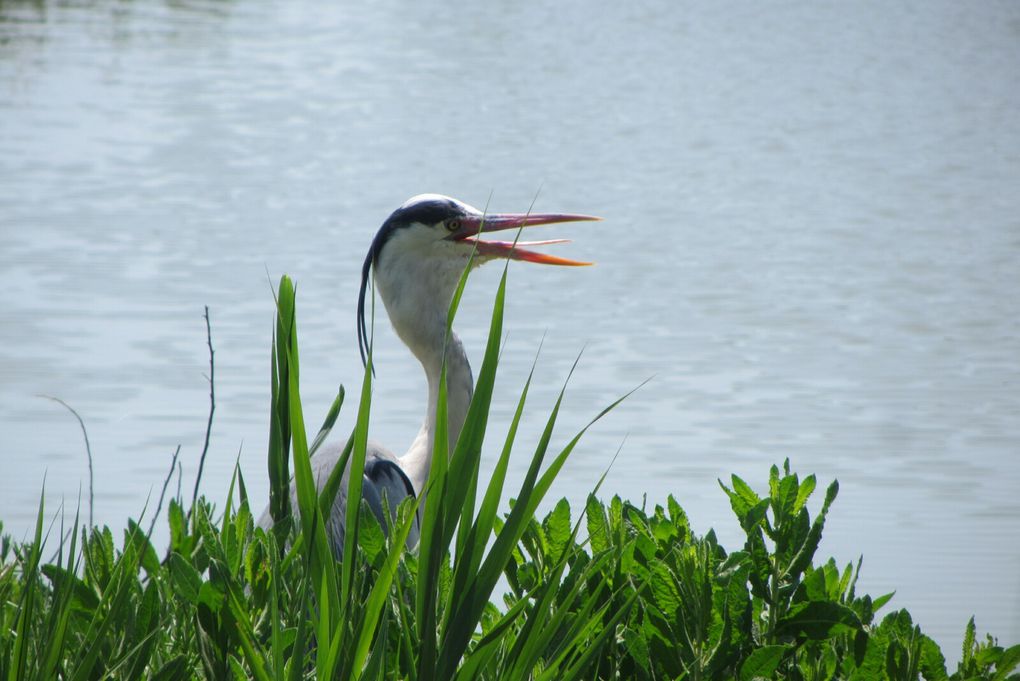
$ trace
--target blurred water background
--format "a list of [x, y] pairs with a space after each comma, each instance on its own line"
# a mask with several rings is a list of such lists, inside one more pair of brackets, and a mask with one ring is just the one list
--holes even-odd
[[[95, 458], [96, 521], [118, 528], [156, 497], [178, 443], [189, 495], [205, 433], [208, 396], [204, 305], [210, 306], [216, 359], [216, 415], [202, 491], [221, 502], [238, 457], [257, 506], [265, 500], [269, 354], [273, 310], [270, 281], [287, 272], [298, 281], [303, 390], [308, 422], [318, 423], [340, 382], [356, 392], [362, 375], [353, 326], [359, 267], [377, 226], [404, 198], [439, 191], [491, 210], [581, 211], [604, 216], [602, 223], [549, 228], [540, 234], [576, 240], [555, 252], [599, 263], [586, 271], [513, 265], [493, 442], [500, 436], [543, 335], [526, 444], [532, 443], [576, 354], [584, 349], [559, 429], [561, 443], [611, 400], [651, 375], [652, 381], [586, 436], [553, 491], [576, 510], [622, 444], [603, 492], [654, 504], [674, 493], [700, 533], [713, 528], [734, 549], [741, 533], [715, 480], [736, 472], [760, 488], [772, 463], [790, 457], [796, 470], [842, 483], [820, 552], [845, 563], [865, 554], [861, 587], [875, 596], [888, 591], [954, 656], [968, 617], [1009, 644], [1020, 639], [1020, 5], [1011, 2], [691, 3], [651, 0], [623, 3], [443, 3], [232, 0], [1, 2], [0, 28], [0, 520], [19, 539], [31, 528], [45, 478], [48, 518], [88, 495], [85, 449], [76, 420], [41, 394], [62, 398], [84, 417]], [[386, 324], [379, 325], [373, 437], [401, 452], [420, 425], [425, 382]], [[477, 365], [498, 272], [493, 265], [474, 276], [457, 326]]]

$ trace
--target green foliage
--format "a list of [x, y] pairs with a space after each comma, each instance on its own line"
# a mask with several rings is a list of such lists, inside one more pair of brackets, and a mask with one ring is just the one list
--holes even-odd
[[[294, 287], [286, 277], [281, 281], [271, 366], [270, 510], [277, 526], [269, 533], [255, 525], [239, 469], [220, 511], [202, 497], [187, 509], [179, 497], [168, 504], [169, 544], [161, 558], [138, 522], [130, 521], [119, 542], [108, 527], [46, 528], [41, 502], [33, 538], [21, 544], [0, 538], [0, 681], [66, 679], [557, 679], [1019, 679], [1020, 646], [1001, 648], [993, 638], [978, 642], [973, 618], [967, 626], [959, 669], [950, 677], [941, 651], [902, 610], [875, 621], [875, 613], [892, 598], [856, 594], [861, 562], [843, 567], [814, 558], [838, 485], [831, 483], [814, 517], [808, 509], [817, 481], [792, 474], [789, 463], [771, 469], [764, 496], [735, 475], [724, 488], [745, 538], [744, 545], [728, 553], [711, 532], [698, 537], [677, 500], [649, 509], [614, 497], [606, 504], [593, 493], [577, 516], [563, 499], [542, 517], [536, 513], [584, 431], [554, 447], [559, 397], [508, 511], [499, 512], [508, 468], [533, 376], [524, 385], [490, 480], [479, 479], [480, 458], [495, 384], [506, 276], [497, 292], [486, 350], [464, 431], [450, 453], [445, 435], [436, 437], [435, 463], [422, 500], [406, 500], [384, 528], [363, 503], [346, 507], [345, 561], [337, 562], [327, 524], [345, 465], [352, 469], [348, 499], [360, 498], [371, 394], [371, 352], [359, 398], [357, 420], [339, 466], [321, 491], [311, 480], [310, 457], [332, 427], [343, 401], [342, 388], [315, 439], [309, 445], [301, 406]], [[422, 507], [421, 542], [415, 551], [406, 550], [406, 536]], [[509, 587], [497, 606], [492, 600], [501, 577]], [[292, 500], [288, 481], [292, 472], [298, 491]], [[445, 385], [438, 409], [445, 411]]]

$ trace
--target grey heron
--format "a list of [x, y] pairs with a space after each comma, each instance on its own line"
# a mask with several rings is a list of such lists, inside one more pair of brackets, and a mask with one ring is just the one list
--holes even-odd
[[[357, 311], [357, 335], [363, 363], [368, 349], [366, 301], [371, 276], [397, 335], [421, 364], [427, 381], [427, 402], [422, 427], [403, 456], [397, 456], [375, 442], [368, 442], [362, 495], [385, 528], [383, 501], [385, 497], [392, 513], [404, 498], [421, 494], [430, 472], [436, 426], [436, 411], [445, 347], [448, 411], [448, 429], [451, 451], [461, 431], [473, 392], [472, 370], [460, 339], [454, 334], [446, 338], [448, 308], [462, 273], [469, 263], [473, 268], [496, 259], [511, 259], [549, 265], [578, 266], [591, 264], [527, 250], [530, 246], [564, 243], [562, 239], [522, 242], [484, 240], [479, 238], [482, 233], [570, 221], [598, 220], [591, 216], [575, 214], [487, 214], [459, 200], [436, 194], [422, 194], [409, 199], [388, 217], [377, 232], [363, 264]], [[345, 471], [326, 528], [335, 554], [339, 559], [344, 542], [346, 501], [349, 471]], [[316, 485], [325, 483], [340, 457], [343, 447], [331, 444], [317, 453], [311, 460]], [[259, 523], [265, 528], [273, 524], [267, 509]], [[417, 526], [408, 538], [409, 547], [417, 543]], [[293, 482], [290, 496], [296, 498]]]

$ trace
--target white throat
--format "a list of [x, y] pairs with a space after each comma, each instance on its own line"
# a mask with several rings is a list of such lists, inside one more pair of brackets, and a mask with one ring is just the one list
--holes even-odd
[[437, 258], [423, 257], [422, 249], [443, 248], [446, 244], [435, 245], [435, 241], [416, 243], [418, 239], [412, 228], [394, 236], [376, 265], [375, 281], [394, 329], [422, 365], [427, 381], [427, 404], [422, 427], [409, 449], [399, 462], [420, 496], [428, 477], [432, 460], [440, 379], [445, 345], [449, 445], [451, 453], [462, 428], [473, 391], [473, 379], [470, 365], [462, 344], [454, 333], [446, 340], [447, 316], [452, 296], [468, 259], [459, 257]]
[[[401, 466], [411, 481], [416, 493], [421, 494], [429, 475], [434, 450], [436, 429], [436, 410], [438, 405], [441, 369], [441, 361], [422, 363], [426, 374], [428, 395], [426, 410], [422, 426], [418, 434], [407, 451], [400, 459]], [[447, 416], [449, 453], [451, 454], [462, 429], [473, 391], [473, 377], [467, 357], [458, 338], [452, 335], [447, 351]]]

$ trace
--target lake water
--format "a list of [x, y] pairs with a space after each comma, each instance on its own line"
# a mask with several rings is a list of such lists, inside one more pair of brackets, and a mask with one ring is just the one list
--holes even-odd
[[[202, 306], [210, 306], [215, 351], [216, 417], [202, 491], [222, 502], [237, 457], [259, 506], [265, 498], [269, 349], [273, 312], [270, 280], [288, 272], [298, 281], [304, 400], [310, 424], [318, 422], [340, 382], [356, 392], [361, 378], [354, 323], [359, 267], [372, 236], [388, 212], [414, 193], [439, 192], [501, 210], [572, 211], [602, 215], [605, 222], [547, 228], [540, 236], [573, 238], [555, 252], [599, 263], [584, 270], [513, 265], [495, 424], [500, 434], [544, 335], [525, 446], [532, 444], [575, 355], [585, 352], [567, 394], [560, 443], [611, 400], [650, 376], [651, 382], [587, 434], [552, 492], [578, 506], [622, 445], [602, 492], [657, 503], [673, 492], [702, 533], [712, 527], [734, 549], [741, 533], [715, 480], [736, 471], [760, 490], [774, 461], [842, 484], [820, 551], [845, 563], [865, 554], [861, 586], [874, 596], [889, 591], [954, 658], [968, 617], [1009, 645], [1020, 639], [1020, 5], [1011, 2], [681, 3], [662, 0], [621, 3], [366, 3], [96, 0], [96, 2], [0, 2], [0, 462], [0, 514], [6, 531], [22, 538], [31, 526], [45, 479], [48, 518], [87, 493], [86, 450], [75, 418], [40, 394], [62, 398], [84, 417], [95, 459], [95, 520], [120, 528], [157, 492], [179, 443], [187, 495], [198, 466], [208, 407], [208, 362]], [[384, 323], [380, 325], [373, 436], [400, 452], [417, 431], [425, 394], [420, 371]], [[498, 272], [493, 265], [474, 276], [457, 326], [477, 365]], [[516, 460], [518, 480], [528, 459], [526, 446]]]

